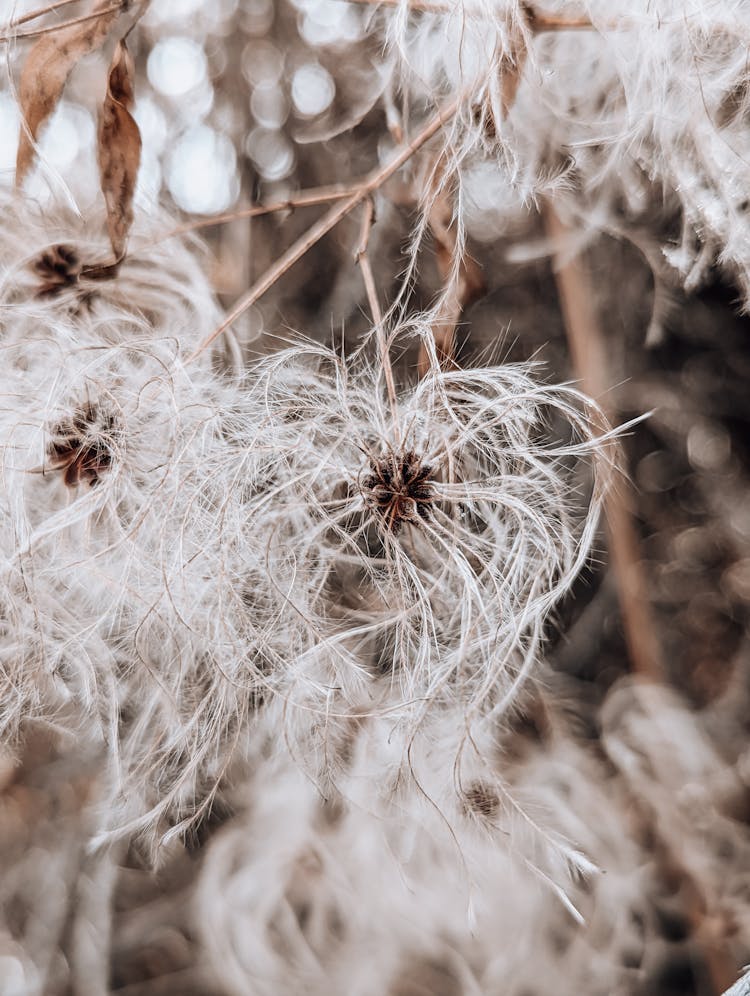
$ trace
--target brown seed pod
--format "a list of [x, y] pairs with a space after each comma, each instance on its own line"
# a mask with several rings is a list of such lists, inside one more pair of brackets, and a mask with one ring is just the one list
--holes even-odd
[[85, 480], [92, 486], [98, 482], [102, 474], [111, 467], [114, 456], [114, 449], [118, 433], [116, 419], [109, 413], [103, 412], [98, 405], [87, 403], [76, 410], [70, 418], [62, 421], [52, 430], [52, 438], [47, 450], [52, 470], [62, 470], [64, 482], [68, 487], [75, 487]]
[[422, 459], [413, 451], [388, 453], [370, 462], [370, 472], [361, 482], [362, 493], [366, 506], [374, 511], [385, 527], [396, 533], [403, 523], [417, 523], [419, 519], [428, 520], [435, 493], [431, 480], [434, 472], [432, 467], [423, 463]]
[[488, 820], [496, 817], [500, 806], [500, 801], [496, 791], [488, 784], [476, 781], [469, 786], [465, 793], [464, 800], [467, 810]]
[[75, 248], [67, 244], [57, 244], [44, 252], [32, 264], [33, 271], [40, 278], [41, 283], [37, 291], [37, 297], [52, 297], [64, 290], [77, 284], [81, 275], [82, 267], [80, 258]]

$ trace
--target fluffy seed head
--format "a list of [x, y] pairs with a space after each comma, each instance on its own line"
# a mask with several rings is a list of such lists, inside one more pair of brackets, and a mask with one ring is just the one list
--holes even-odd
[[[463, 225], [497, 239], [519, 224], [528, 202], [554, 192], [556, 211], [565, 215], [583, 243], [603, 231], [639, 241], [638, 228], [654, 228], [654, 216], [665, 219], [664, 229], [654, 237], [654, 253], [660, 262], [668, 260], [670, 276], [693, 291], [716, 263], [727, 268], [750, 300], [746, 193], [750, 179], [750, 143], [746, 126], [749, 88], [746, 54], [750, 30], [750, 11], [740, 0], [707, 3], [695, 0], [590, 0], [570, 5], [523, 4], [515, 0], [458, 0], [439, 11], [418, 13], [406, 0], [395, 9], [383, 9], [374, 24], [380, 26], [399, 86], [410, 95], [412, 108], [460, 97], [460, 106], [444, 134], [439, 180], [443, 189], [455, 190], [457, 239], [463, 247]], [[537, 31], [545, 14], [591, 24], [582, 31]], [[489, 158], [490, 189], [481, 171]], [[679, 236], [666, 222], [680, 217]]]
[[227, 479], [226, 494], [238, 494], [244, 539], [263, 559], [270, 586], [283, 601], [298, 652], [275, 670], [274, 680], [288, 703], [322, 711], [363, 706], [362, 696], [376, 674], [386, 674], [399, 693], [388, 707], [413, 722], [436, 702], [461, 702], [468, 716], [476, 709], [502, 712], [512, 704], [538, 653], [547, 616], [565, 594], [590, 553], [611, 459], [606, 439], [598, 435], [589, 403], [575, 389], [542, 385], [532, 367], [518, 364], [472, 370], [435, 371], [389, 400], [380, 371], [360, 355], [344, 360], [324, 347], [296, 346], [261, 363], [251, 376], [244, 408], [232, 416], [236, 454], [208, 472], [213, 480]]

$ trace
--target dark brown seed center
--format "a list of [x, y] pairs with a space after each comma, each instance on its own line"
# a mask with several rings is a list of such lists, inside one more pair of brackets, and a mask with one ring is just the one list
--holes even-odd
[[116, 433], [116, 424], [113, 416], [101, 412], [97, 406], [88, 404], [79, 409], [69, 418], [59, 423], [53, 430], [48, 452], [52, 469], [62, 471], [65, 484], [71, 488], [86, 480], [92, 486], [98, 482], [103, 473], [111, 467], [113, 460], [113, 449]]
[[366, 504], [389, 530], [397, 532], [404, 523], [415, 523], [429, 518], [431, 506], [434, 500], [433, 468], [425, 463], [413, 450], [400, 453], [390, 453], [370, 462], [369, 472], [361, 481], [361, 489]]

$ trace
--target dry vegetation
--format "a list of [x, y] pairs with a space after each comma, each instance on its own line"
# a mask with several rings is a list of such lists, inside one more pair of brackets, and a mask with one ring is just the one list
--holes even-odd
[[750, 541], [747, 308], [750, 291], [750, 14], [741, 0], [558, 0], [532, 4], [509, 0], [63, 0], [1, 6], [6, 57], [0, 135], [14, 134], [14, 166], [0, 196], [0, 996], [330, 996], [721, 996], [750, 960], [750, 768], [748, 764]]

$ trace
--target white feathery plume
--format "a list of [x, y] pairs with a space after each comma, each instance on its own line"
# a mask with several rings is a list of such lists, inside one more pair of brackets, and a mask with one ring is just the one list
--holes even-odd
[[514, 703], [538, 655], [546, 620], [589, 557], [611, 459], [579, 392], [537, 384], [523, 365], [433, 374], [389, 403], [380, 373], [361, 357], [346, 362], [322, 347], [296, 347], [261, 364], [239, 391], [204, 369], [182, 367], [174, 340], [153, 337], [116, 344], [59, 349], [47, 340], [38, 341], [31, 366], [16, 361], [30, 344], [8, 344], [1, 431], [8, 525], [7, 590], [16, 644], [26, 647], [9, 668], [7, 736], [30, 710], [50, 718], [68, 703], [84, 714], [108, 743], [133, 807], [135, 823], [119, 810], [115, 823], [123, 833], [157, 821], [165, 811], [190, 817], [219, 781], [260, 697], [277, 694], [284, 703], [289, 733], [308, 727], [308, 715], [381, 707], [371, 685], [382, 672], [394, 693], [383, 708], [413, 730], [431, 708], [458, 704], [463, 736], [478, 736], [475, 719], [493, 727]]
[[[214, 787], [227, 761], [228, 752], [258, 694], [256, 646], [271, 642], [270, 621], [256, 592], [267, 587], [252, 552], [220, 547], [223, 494], [204, 480], [200, 464], [225, 447], [222, 414], [235, 398], [208, 370], [187, 370], [178, 361], [174, 340], [130, 340], [126, 345], [70, 349], [53, 364], [22, 373], [18, 390], [8, 393], [2, 428], [4, 477], [11, 524], [6, 570], [14, 613], [26, 613], [37, 632], [14, 662], [15, 714], [25, 718], [29, 712], [23, 696], [37, 697], [43, 682], [69, 698], [108, 743], [127, 809], [113, 814], [113, 828], [126, 833], [130, 809], [152, 824], [164, 811], [194, 813], [206, 799], [201, 780]], [[55, 700], [47, 703], [48, 714], [60, 708]]]
[[747, 903], [750, 854], [746, 822], [742, 817], [748, 790], [737, 769], [723, 758], [708, 736], [700, 713], [691, 709], [676, 691], [662, 686], [626, 680], [612, 689], [602, 709], [602, 741], [607, 754], [620, 773], [632, 800], [631, 807], [648, 826], [660, 847], [668, 850], [670, 862], [685, 869], [699, 898], [702, 917], [734, 925], [727, 935], [729, 945], [736, 938], [738, 958], [743, 957], [743, 943], [750, 930], [750, 910]]
[[[513, 790], [534, 796], [542, 787], [544, 818], [560, 840], [571, 828], [607, 874], [562, 875], [567, 890], [586, 912], [586, 925], [571, 915], [571, 900], [552, 901], [548, 885], [562, 876], [553, 849], [542, 854], [529, 834], [513, 834], [513, 848], [506, 846], [514, 815], [484, 782], [476, 782], [461, 804], [431, 796], [432, 785], [438, 784], [454, 750], [443, 745], [445, 733], [450, 741], [460, 718], [452, 714], [432, 725], [408, 769], [393, 744], [393, 724], [385, 718], [363, 719], [350, 727], [339, 779], [322, 794], [281, 751], [259, 763], [245, 790], [246, 808], [210, 843], [194, 900], [194, 921], [214, 974], [228, 993], [298, 991], [367, 995], [398, 990], [398, 980], [433, 966], [435, 979], [454, 980], [452, 991], [478, 995], [523, 991], [524, 986], [552, 984], [559, 972], [560, 946], [566, 945], [565, 974], [555, 983], [561, 992], [573, 994], [594, 978], [602, 990], [633, 978], [625, 962], [638, 941], [630, 913], [640, 900], [640, 884], [633, 870], [641, 860], [637, 847], [623, 835], [617, 801], [597, 763], [571, 741], [559, 740], [513, 769]], [[594, 811], [601, 815], [593, 825], [583, 814]]]
[[[181, 360], [216, 322], [216, 306], [194, 254], [181, 246], [144, 251], [140, 262], [126, 262], [112, 280], [85, 283], [79, 267], [94, 245], [66, 219], [37, 214], [10, 201], [0, 252], [3, 291], [0, 390], [0, 461], [3, 487], [2, 516], [3, 687], [0, 732], [5, 747], [15, 745], [31, 721], [50, 723], [106, 744], [112, 767], [112, 796], [102, 826], [125, 834], [145, 826], [163, 833], [162, 814], [193, 814], [207, 804], [227, 763], [228, 749], [257, 697], [253, 675], [255, 628], [265, 624], [245, 611], [226, 626], [230, 608], [242, 603], [243, 591], [260, 588], [251, 559], [242, 561], [246, 587], [214, 569], [230, 552], [218, 550], [214, 538], [221, 493], [191, 488], [198, 464], [225, 442], [221, 412], [232, 408], [235, 388], [212, 373], [206, 362], [185, 368]], [[18, 263], [21, 231], [27, 255]], [[65, 230], [65, 244], [54, 241]]]
[[[545, 624], [590, 555], [613, 458], [601, 414], [577, 390], [538, 383], [533, 366], [517, 364], [470, 370], [432, 371], [417, 384], [395, 391], [389, 364], [367, 360], [372, 342], [348, 360], [314, 344], [296, 346], [255, 365], [242, 383], [221, 378], [209, 364], [183, 362], [214, 318], [213, 302], [190, 251], [172, 248], [169, 278], [156, 289], [149, 252], [91, 290], [76, 269], [91, 246], [49, 239], [69, 222], [30, 215], [25, 268], [14, 263], [19, 238], [15, 227], [0, 251], [4, 274], [0, 431], [4, 615], [2, 741], [13, 744], [29, 719], [61, 723], [107, 745], [113, 789], [102, 827], [119, 835], [184, 827], [206, 809], [229, 766], [251, 747], [260, 699], [278, 698], [290, 742], [303, 742], [312, 722], [384, 710], [397, 725], [404, 756], [411, 736], [433, 710], [449, 709], [460, 721], [443, 787], [461, 796], [461, 753], [478, 740], [495, 737], [538, 657]], [[392, 335], [431, 343], [429, 326], [416, 322]]]
[[158, 238], [168, 224], [167, 216], [158, 214], [137, 220], [128, 257], [116, 268], [107, 267], [112, 253], [105, 235], [103, 211], [98, 205], [82, 217], [61, 203], [41, 205], [5, 192], [0, 194], [4, 223], [0, 239], [0, 312], [4, 343], [50, 338], [59, 346], [91, 340], [103, 344], [156, 332], [158, 338], [173, 337], [188, 351], [218, 322], [220, 313], [206, 276], [206, 267], [197, 242]]
[[[661, 202], [666, 222], [679, 211], [683, 231], [665, 230], [662, 250], [690, 291], [715, 261], [730, 268], [747, 294], [750, 278], [745, 192], [750, 181], [750, 142], [745, 125], [748, 97], [747, 43], [750, 38], [750, 11], [738, 0], [706, 4], [698, 0], [640, 0], [636, 3], [589, 0], [580, 4], [522, 4], [512, 0], [457, 0], [438, 13], [412, 10], [406, 0], [396, 10], [384, 9], [377, 20], [407, 96], [407, 110], [460, 94], [462, 100], [451, 127], [445, 129], [439, 172], [440, 183], [455, 189], [458, 246], [463, 248], [464, 186], [488, 153], [495, 158], [504, 185], [515, 191], [496, 222], [498, 234], [512, 222], [518, 210], [529, 200], [554, 189], [557, 207], [585, 230], [593, 225], [622, 227], [623, 212], [635, 220]], [[535, 33], [533, 12], [574, 21], [589, 19], [591, 29]]]
[[[413, 386], [392, 394], [381, 367], [368, 361], [364, 351], [346, 361], [322, 346], [308, 345], [284, 350], [254, 367], [236, 436], [243, 451], [242, 475], [234, 471], [233, 489], [244, 488], [243, 531], [262, 557], [270, 584], [300, 628], [298, 651], [277, 676], [289, 701], [324, 710], [333, 690], [354, 702], [371, 676], [386, 673], [397, 692], [393, 708], [413, 724], [436, 703], [460, 703], [469, 718], [478, 712], [498, 718], [511, 706], [536, 658], [546, 621], [590, 555], [612, 458], [599, 412], [573, 387], [551, 387], [538, 382], [532, 365], [514, 364], [469, 370], [433, 371]], [[215, 480], [227, 471], [207, 465], [207, 474]]]

